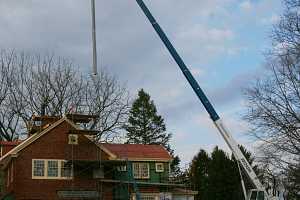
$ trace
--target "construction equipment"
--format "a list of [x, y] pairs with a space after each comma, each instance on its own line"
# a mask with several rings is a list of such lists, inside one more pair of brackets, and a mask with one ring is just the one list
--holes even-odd
[[96, 31], [95, 14], [95, 0], [91, 0], [91, 5], [92, 21], [92, 40], [93, 56], [93, 76], [97, 76], [98, 72], [97, 71], [97, 54], [96, 37]]
[[271, 200], [276, 199], [276, 197], [272, 197], [267, 194], [265, 187], [261, 183], [251, 166], [239, 148], [238, 144], [229, 132], [225, 127], [221, 119], [214, 108], [201, 88], [177, 52], [170, 41], [147, 7], [143, 1], [144, 0], [136, 0], [136, 1], [148, 19], [173, 58], [176, 62], [180, 68], [185, 77], [191, 86], [208, 113], [214, 124], [228, 145], [239, 164], [241, 165], [251, 181], [255, 189], [250, 190], [247, 196], [247, 200]]

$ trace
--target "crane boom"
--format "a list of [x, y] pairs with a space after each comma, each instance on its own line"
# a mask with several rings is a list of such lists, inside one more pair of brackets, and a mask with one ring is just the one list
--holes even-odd
[[221, 119], [212, 105], [203, 91], [200, 87], [198, 83], [193, 76], [190, 71], [187, 67], [166, 35], [149, 10], [143, 1], [144, 0], [136, 0], [136, 1], [150, 22], [164, 44], [180, 68], [185, 77], [191, 86], [201, 102], [210, 116], [215, 125], [224, 139], [227, 144], [232, 151], [236, 159], [242, 166], [252, 182], [256, 189], [260, 190], [266, 193], [264, 186], [262, 185], [251, 166], [239, 148], [237, 143], [229, 132], [223, 124]]

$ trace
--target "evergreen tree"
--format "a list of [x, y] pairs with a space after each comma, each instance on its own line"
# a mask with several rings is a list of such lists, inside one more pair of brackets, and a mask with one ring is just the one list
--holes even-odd
[[209, 165], [210, 161], [211, 161], [209, 156], [205, 150], [201, 149], [198, 154], [194, 157], [190, 166], [189, 176], [190, 180], [193, 190], [198, 191], [198, 193], [195, 198], [197, 200], [209, 200], [208, 195], [209, 179], [208, 175]]
[[[242, 199], [244, 198], [243, 193], [243, 191], [241, 183], [241, 179], [239, 171], [237, 162], [233, 154], [231, 156], [232, 163], [233, 161], [232, 166], [233, 178], [236, 184], [237, 184], [237, 189], [236, 187], [237, 192], [234, 194], [234, 198], [237, 199]], [[252, 182], [242, 167], [243, 166], [240, 166], [241, 168], [242, 177], [245, 184], [246, 189], [254, 188], [253, 187]], [[240, 145], [239, 146], [239, 147], [241, 151], [251, 166], [254, 160], [254, 159], [252, 156], [251, 152], [250, 152], [244, 147]], [[258, 168], [255, 164], [255, 166], [253, 166], [253, 170], [257, 173], [255, 174], [259, 174]]]
[[209, 172], [208, 170], [209, 178], [209, 189], [208, 187], [209, 195], [209, 199], [220, 200], [234, 200], [233, 198], [233, 194], [238, 191], [236, 190], [237, 186], [234, 180], [234, 174], [232, 170], [231, 171], [233, 163], [227, 154], [222, 150], [217, 147], [215, 147], [211, 155], [211, 161], [209, 165]]
[[132, 107], [130, 111], [128, 122], [125, 127], [125, 129], [127, 132], [127, 143], [144, 144], [159, 144], [165, 146], [169, 150], [170, 148], [169, 141], [171, 137], [171, 134], [166, 132], [166, 126], [164, 120], [161, 116], [157, 114], [157, 110], [154, 102], [150, 99], [150, 95], [146, 93], [142, 88], [138, 93], [138, 97], [133, 103]]
[[144, 144], [156, 144], [163, 145], [170, 153], [173, 158], [173, 162], [171, 164], [171, 168], [173, 175], [178, 176], [181, 172], [179, 166], [180, 161], [179, 157], [174, 155], [174, 151], [171, 148], [169, 142], [171, 138], [171, 133], [167, 133], [165, 124], [162, 116], [158, 115], [156, 107], [154, 103], [150, 98], [150, 95], [146, 93], [142, 88], [138, 93], [138, 98], [134, 101], [131, 109], [129, 115], [128, 122], [124, 127], [127, 133], [126, 135], [127, 143]]
[[290, 199], [300, 199], [300, 162], [294, 166], [289, 166], [288, 174], [287, 175], [287, 179], [285, 184], [285, 188], [286, 188], [288, 192], [287, 193], [287, 198]]
[[[244, 198], [238, 168], [236, 161], [232, 155], [231, 159], [224, 151], [220, 149], [216, 146], [210, 156], [202, 149], [193, 159], [190, 166], [189, 171], [189, 178], [191, 183], [194, 190], [198, 191], [198, 195], [196, 196], [196, 200], [239, 200]], [[253, 162], [253, 158], [251, 157], [251, 153], [247, 151], [244, 147], [240, 147], [245, 156], [251, 164]], [[248, 189], [252, 186], [250, 182], [247, 178], [246, 174], [242, 174], [246, 185]]]

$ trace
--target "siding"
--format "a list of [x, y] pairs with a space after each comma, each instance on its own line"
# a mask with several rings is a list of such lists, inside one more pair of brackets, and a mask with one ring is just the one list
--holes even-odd
[[[99, 148], [93, 143], [85, 137], [81, 135], [79, 137], [79, 145], [68, 145], [68, 130], [72, 127], [66, 122], [64, 122], [57, 127], [53, 129], [21, 151], [15, 160], [14, 169], [15, 178], [13, 184], [13, 188], [7, 188], [15, 194], [16, 199], [39, 199], [48, 200], [58, 199], [56, 192], [58, 190], [79, 189], [88, 190], [96, 190], [100, 188], [95, 179], [84, 179], [75, 177], [73, 180], [38, 180], [32, 179], [32, 159], [60, 159], [71, 160], [72, 158], [75, 160], [92, 160], [97, 161], [99, 158]], [[100, 153], [103, 160], [107, 159], [107, 155], [103, 152]], [[107, 196], [112, 196], [111, 194]]]
[[[150, 178], [148, 179], [134, 179], [138, 182], [158, 183], [168, 182], [167, 181], [167, 180], [169, 176], [169, 162], [164, 162], [164, 172], [156, 172], [155, 163], [157, 162], [143, 162], [145, 163], [149, 163], [150, 173]], [[128, 171], [124, 172], [119, 172], [116, 170], [115, 169], [114, 178], [114, 179], [119, 180], [124, 180], [122, 181], [128, 180]], [[132, 162], [130, 162], [131, 168], [133, 168], [132, 166]], [[161, 163], [160, 161], [159, 163]]]

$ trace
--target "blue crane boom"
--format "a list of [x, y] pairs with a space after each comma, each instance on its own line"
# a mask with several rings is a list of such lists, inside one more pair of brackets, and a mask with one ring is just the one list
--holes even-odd
[[220, 118], [201, 88], [181, 58], [166, 35], [149, 10], [142, 0], [136, 0], [136, 1], [144, 12], [147, 17], [155, 30], [176, 62], [180, 68], [182, 72], [190, 84], [196, 94], [204, 106], [213, 121], [217, 121]]
[[264, 186], [263, 186], [255, 173], [245, 157], [239, 148], [237, 143], [229, 132], [225, 127], [216, 111], [199, 85], [183, 61], [170, 41], [147, 7], [143, 1], [144, 0], [135, 0], [140, 7], [148, 19], [173, 58], [176, 62], [184, 75], [208, 113], [214, 124], [229, 147], [232, 151], [236, 159], [243, 168], [255, 187], [255, 189], [252, 189], [247, 197], [245, 193], [245, 198], [248, 198], [250, 200], [258, 200], [275, 199], [277, 198], [269, 197], [266, 191]]

